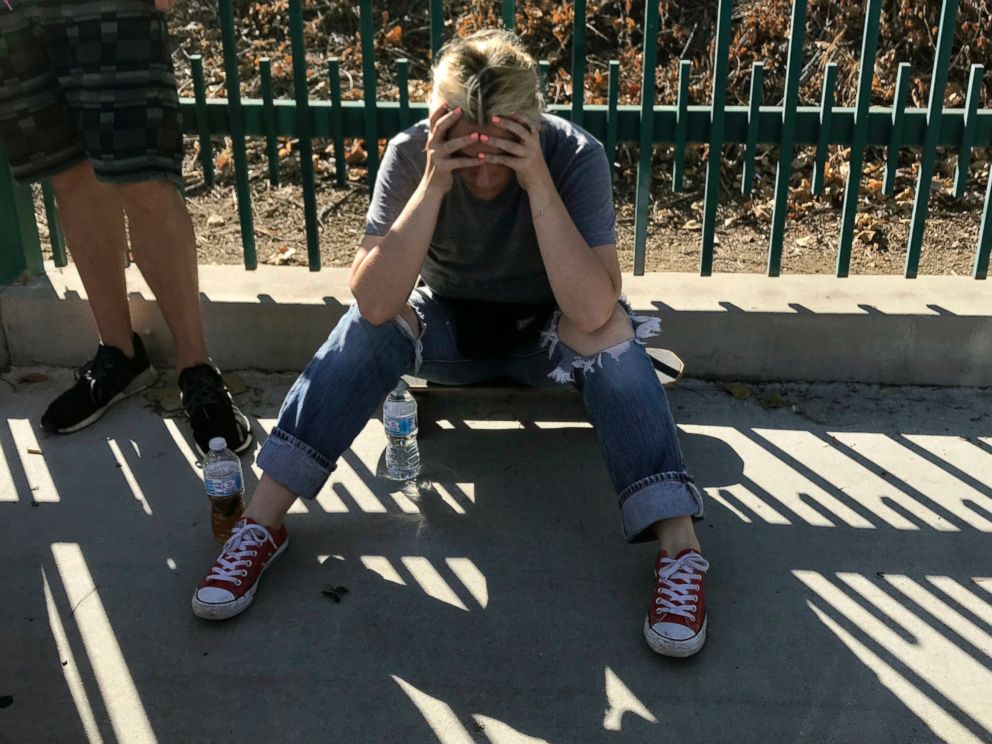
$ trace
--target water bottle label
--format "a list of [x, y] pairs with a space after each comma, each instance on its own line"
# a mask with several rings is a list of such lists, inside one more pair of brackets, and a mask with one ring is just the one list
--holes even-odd
[[412, 435], [417, 429], [417, 415], [414, 411], [412, 414], [400, 416], [389, 416], [385, 418], [384, 427], [387, 435], [397, 437], [406, 437]]
[[229, 475], [229, 476], [213, 478], [214, 477], [205, 477], [204, 481], [207, 494], [212, 497], [224, 497], [233, 496], [239, 493], [243, 490], [243, 480], [240, 474]]

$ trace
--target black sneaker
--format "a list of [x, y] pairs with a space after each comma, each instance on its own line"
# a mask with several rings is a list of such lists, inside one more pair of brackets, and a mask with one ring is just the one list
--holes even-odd
[[130, 359], [119, 349], [100, 344], [94, 359], [75, 372], [77, 383], [53, 402], [42, 417], [42, 428], [51, 433], [71, 433], [90, 425], [100, 418], [108, 408], [124, 398], [147, 388], [155, 382], [157, 374], [150, 364], [139, 335], [133, 334], [134, 358]]
[[228, 448], [239, 454], [252, 445], [253, 439], [247, 417], [236, 407], [219, 371], [208, 363], [181, 370], [178, 380], [183, 408], [192, 426], [196, 447], [202, 457], [209, 448], [209, 440], [215, 437], [222, 437], [226, 440]]

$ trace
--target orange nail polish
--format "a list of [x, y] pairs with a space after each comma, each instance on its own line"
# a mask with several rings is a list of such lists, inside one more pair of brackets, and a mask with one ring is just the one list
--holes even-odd
[[500, 120], [499, 116], [495, 116], [495, 114], [492, 118], [492, 121], [497, 124], [501, 121]]
[[482, 134], [480, 137], [482, 142], [488, 142], [490, 138], [489, 137], [488, 135]]
[[479, 134], [477, 133], [472, 133], [470, 136], [473, 141], [478, 139], [479, 138]]
[[479, 159], [481, 160], [485, 160], [486, 154], [484, 153], [479, 153]]

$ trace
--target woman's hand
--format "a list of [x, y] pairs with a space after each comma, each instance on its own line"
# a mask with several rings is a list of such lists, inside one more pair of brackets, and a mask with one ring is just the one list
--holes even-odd
[[448, 105], [444, 103], [431, 113], [429, 121], [429, 132], [425, 150], [427, 154], [424, 178], [428, 189], [445, 195], [451, 189], [453, 182], [453, 172], [461, 168], [479, 167], [482, 163], [476, 158], [458, 154], [461, 149], [479, 141], [479, 134], [475, 132], [455, 139], [448, 139], [449, 132], [462, 115], [461, 107], [448, 111]]
[[500, 137], [481, 135], [481, 141], [500, 150], [499, 154], [479, 153], [479, 159], [486, 163], [507, 166], [513, 170], [521, 187], [529, 192], [542, 189], [553, 184], [541, 148], [539, 135], [521, 114], [515, 113], [508, 116], [492, 116], [492, 123], [517, 137], [518, 141]]

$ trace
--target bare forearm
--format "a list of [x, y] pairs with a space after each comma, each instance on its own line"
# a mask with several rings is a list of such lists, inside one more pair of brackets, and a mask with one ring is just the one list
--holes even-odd
[[620, 294], [620, 287], [615, 285], [610, 273], [599, 258], [590, 248], [570, 217], [553, 184], [546, 188], [534, 189], [529, 195], [537, 237], [546, 271], [554, 294], [563, 314], [571, 319], [579, 329], [590, 332], [604, 325], [611, 316]]
[[383, 323], [398, 314], [409, 297], [424, 262], [436, 224], [438, 213], [443, 196], [422, 183], [411, 197], [403, 211], [379, 244], [370, 250], [352, 273], [351, 288], [363, 317], [373, 323]]

